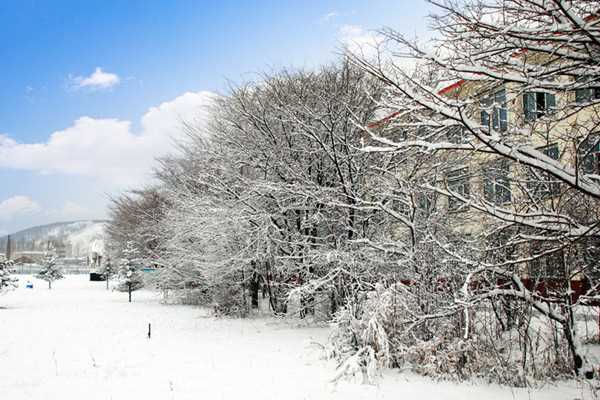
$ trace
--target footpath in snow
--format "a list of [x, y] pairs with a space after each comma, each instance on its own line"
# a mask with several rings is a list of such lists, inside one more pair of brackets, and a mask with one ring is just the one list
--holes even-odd
[[[161, 305], [157, 294], [150, 291], [133, 292], [133, 303], [127, 303], [127, 293], [107, 291], [103, 282], [89, 282], [86, 276], [69, 276], [48, 290], [46, 282], [33, 280], [35, 289], [24, 289], [26, 277], [21, 277], [18, 289], [0, 298], [0, 400], [72, 399], [102, 400], [203, 399], [278, 399], [414, 399], [492, 400], [499, 399], [554, 399], [567, 400], [592, 398], [589, 391], [572, 382], [546, 386], [540, 390], [515, 389], [490, 385], [458, 384], [434, 381], [421, 377], [388, 371], [378, 385], [363, 385], [345, 382], [335, 385], [329, 382], [334, 373], [335, 365], [322, 359], [319, 343], [325, 343], [328, 333], [326, 328], [295, 328], [283, 321], [259, 319], [213, 319], [205, 310], [193, 307]], [[152, 339], [147, 338], [147, 324], [152, 323]]]

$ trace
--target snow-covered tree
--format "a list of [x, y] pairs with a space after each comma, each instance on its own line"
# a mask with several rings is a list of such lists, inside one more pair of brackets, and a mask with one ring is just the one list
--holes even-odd
[[132, 296], [132, 292], [141, 288], [144, 286], [144, 282], [142, 272], [141, 270], [142, 266], [138, 250], [133, 242], [129, 241], [122, 253], [123, 257], [119, 265], [119, 284], [116, 288], [121, 291], [127, 291], [129, 302], [131, 302]]
[[118, 268], [113, 263], [109, 256], [107, 257], [104, 262], [99, 271], [99, 273], [105, 276], [106, 284], [106, 288], [108, 291], [109, 287], [109, 280], [118, 273]]
[[159, 188], [148, 187], [126, 193], [112, 200], [110, 207], [111, 218], [107, 229], [110, 245], [113, 249], [113, 252], [118, 254], [128, 246], [135, 245], [139, 257], [145, 259], [151, 259], [155, 252], [158, 244], [158, 239], [154, 228], [161, 219], [166, 206], [164, 197]]
[[[244, 314], [257, 305], [259, 295], [268, 293], [273, 312], [285, 312], [288, 294], [300, 295], [301, 316], [326, 292], [338, 311], [332, 352], [370, 374], [373, 366], [417, 365], [423, 373], [456, 377], [483, 376], [505, 383], [528, 384], [528, 379], [591, 371], [579, 347], [572, 314], [576, 305], [597, 299], [597, 274], [599, 170], [597, 21], [591, 2], [505, 0], [432, 2], [443, 12], [432, 18], [437, 29], [436, 45], [424, 48], [392, 30], [382, 30], [381, 58], [367, 58], [351, 54], [340, 64], [313, 71], [285, 71], [262, 76], [259, 81], [236, 87], [216, 101], [209, 126], [184, 125], [188, 135], [180, 144], [180, 154], [162, 159], [158, 187], [116, 200], [111, 234], [122, 247], [134, 240], [140, 257], [163, 266], [156, 275], [158, 287], [180, 290], [195, 289], [221, 312]], [[575, 300], [570, 291], [573, 276], [590, 284], [589, 292]], [[408, 56], [419, 67], [411, 73], [393, 64], [399, 58], [403, 67]], [[552, 290], [540, 290], [540, 283], [547, 284], [552, 273]]]
[[62, 270], [56, 263], [56, 257], [48, 255], [40, 271], [36, 274], [36, 278], [47, 281], [50, 289], [52, 288], [52, 282], [64, 278]]
[[17, 287], [17, 279], [11, 276], [11, 271], [10, 269], [12, 265], [12, 261], [0, 261], [0, 294], [4, 293]]
[[[453, 262], [460, 282], [447, 296], [457, 299], [442, 309], [424, 310], [415, 315], [413, 327], [420, 321], [443, 320], [463, 313], [463, 334], [455, 336], [468, 343], [481, 316], [493, 310], [495, 328], [504, 333], [514, 329], [514, 313], [521, 313], [520, 319], [547, 318], [546, 326], [557, 326], [556, 336], [566, 343], [575, 373], [591, 376], [593, 372], [580, 347], [574, 321], [574, 306], [598, 298], [599, 270], [595, 257], [600, 239], [598, 212], [600, 196], [599, 144], [600, 100], [600, 18], [597, 2], [583, 1], [472, 0], [464, 2], [430, 1], [437, 9], [432, 18], [436, 38], [431, 46], [407, 38], [392, 29], [383, 29], [379, 57], [364, 57], [355, 53], [349, 55], [350, 61], [387, 84], [388, 92], [381, 104], [387, 110], [386, 117], [365, 126], [368, 138], [363, 150], [373, 154], [393, 154], [402, 159], [435, 156], [422, 167], [438, 171], [437, 178], [417, 183], [417, 189], [434, 192], [449, 211], [446, 218], [456, 227], [450, 236], [428, 228], [430, 240]], [[535, 370], [536, 356], [525, 357], [532, 341], [528, 327], [522, 333], [519, 343], [524, 366]], [[572, 294], [573, 279], [590, 288], [584, 297], [575, 298]], [[403, 172], [387, 169], [385, 175], [403, 176]], [[417, 66], [416, 71], [407, 70], [407, 59]], [[439, 277], [448, 280], [440, 270]]]
[[359, 151], [362, 129], [352, 122], [357, 118], [364, 123], [374, 119], [381, 84], [345, 63], [314, 71], [284, 71], [264, 77], [260, 82], [235, 88], [230, 95], [219, 100], [214, 112], [215, 118], [206, 133], [192, 131], [180, 157], [164, 160], [160, 176], [171, 208], [158, 228], [165, 239], [161, 262], [165, 267], [160, 274], [183, 282], [196, 278], [199, 285], [216, 278], [231, 293], [244, 292], [251, 306], [257, 307], [259, 288], [268, 293], [273, 310], [279, 312], [285, 309], [286, 296], [292, 280], [297, 283], [328, 275], [332, 264], [324, 262], [332, 252], [354, 252], [358, 247], [350, 241], [361, 240], [377, 231], [374, 215], [382, 212], [375, 207], [361, 206], [355, 202], [364, 189], [367, 167], [380, 159]]

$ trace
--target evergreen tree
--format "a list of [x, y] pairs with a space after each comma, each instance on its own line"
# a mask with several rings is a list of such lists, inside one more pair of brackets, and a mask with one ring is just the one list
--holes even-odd
[[0, 294], [13, 289], [17, 287], [17, 279], [11, 276], [10, 269], [11, 264], [12, 266], [12, 261], [0, 261]]
[[112, 277], [118, 272], [116, 267], [108, 257], [107, 258], [100, 270], [100, 273], [105, 276], [106, 284], [106, 288], [108, 291], [109, 287], [109, 279]]
[[137, 290], [144, 286], [143, 277], [140, 268], [141, 261], [138, 255], [138, 253], [133, 242], [129, 241], [123, 251], [123, 258], [121, 261], [119, 268], [119, 276], [121, 281], [117, 289], [121, 291], [128, 291], [129, 302], [131, 302], [131, 292]]
[[42, 269], [36, 276], [36, 278], [47, 281], [49, 285], [49, 289], [51, 289], [52, 282], [56, 280], [63, 279], [64, 277], [60, 268], [55, 263], [56, 258], [52, 256], [48, 256]]

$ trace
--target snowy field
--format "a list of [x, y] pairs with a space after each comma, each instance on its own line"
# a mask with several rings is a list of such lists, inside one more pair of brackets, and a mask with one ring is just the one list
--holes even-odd
[[[540, 390], [513, 389], [486, 385], [444, 383], [393, 371], [387, 372], [378, 385], [363, 385], [345, 382], [335, 385], [329, 382], [334, 373], [335, 364], [323, 360], [317, 343], [325, 343], [328, 334], [325, 328], [292, 328], [289, 323], [275, 320], [251, 319], [242, 320], [214, 319], [204, 310], [195, 307], [161, 305], [156, 294], [148, 291], [134, 292], [132, 304], [127, 303], [127, 293], [107, 292], [103, 282], [90, 282], [84, 276], [70, 276], [54, 284], [51, 291], [44, 282], [33, 280], [34, 290], [24, 288], [26, 277], [21, 277], [19, 289], [0, 297], [0, 384], [0, 400], [37, 399], [128, 399], [245, 399], [416, 399], [494, 400], [499, 399], [591, 399], [590, 390], [573, 382], [547, 386]], [[147, 324], [152, 322], [152, 339], [147, 339]]]

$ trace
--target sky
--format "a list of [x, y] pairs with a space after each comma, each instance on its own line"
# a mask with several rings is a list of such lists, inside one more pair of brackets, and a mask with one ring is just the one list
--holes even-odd
[[377, 40], [376, 29], [386, 26], [412, 36], [426, 34], [429, 6], [421, 0], [253, 1], [149, 0], [1, 0], [0, 5], [0, 208], [0, 235], [32, 226], [59, 221], [106, 218], [109, 199], [126, 190], [150, 183], [155, 158], [174, 151], [173, 142], [181, 131], [181, 121], [200, 124], [208, 117], [206, 108], [215, 94], [226, 94], [228, 85], [256, 80], [259, 73], [285, 67], [312, 68], [336, 61], [343, 46], [367, 45]]

